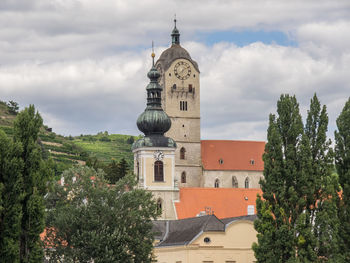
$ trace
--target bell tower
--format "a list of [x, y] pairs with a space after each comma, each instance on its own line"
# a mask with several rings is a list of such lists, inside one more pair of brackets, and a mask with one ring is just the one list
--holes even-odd
[[175, 177], [181, 187], [197, 187], [201, 186], [202, 171], [201, 160], [200, 121], [200, 72], [197, 63], [192, 59], [190, 55], [180, 44], [180, 34], [176, 24], [176, 18], [174, 21], [174, 28], [171, 34], [172, 45], [162, 53], [156, 64], [156, 68], [160, 73], [159, 84], [163, 87], [162, 106], [164, 110], [170, 118], [172, 122], [171, 128], [167, 131], [166, 135], [172, 138], [176, 141], [177, 147], [175, 154]]
[[143, 132], [145, 136], [133, 143], [132, 148], [134, 155], [134, 172], [137, 176], [138, 180], [138, 187], [151, 191], [157, 203], [157, 207], [162, 211], [161, 219], [175, 219], [176, 217], [174, 202], [178, 200], [179, 191], [175, 177], [175, 154], [176, 144], [174, 140], [163, 135], [171, 128], [171, 121], [167, 114], [163, 111], [161, 104], [162, 88], [157, 81], [160, 75], [155, 67], [154, 62], [155, 55], [152, 51], [152, 67], [147, 75], [151, 82], [146, 86], [147, 96], [147, 106], [144, 112], [138, 117], [137, 122], [138, 129]]

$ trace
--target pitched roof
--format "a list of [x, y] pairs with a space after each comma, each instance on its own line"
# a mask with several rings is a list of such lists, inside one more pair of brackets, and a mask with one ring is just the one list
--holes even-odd
[[166, 221], [166, 230], [163, 236], [161, 241], [156, 245], [158, 246], [183, 245], [187, 244], [191, 241], [201, 232], [216, 231], [221, 232], [225, 232], [225, 224], [221, 221], [214, 215], [208, 215], [204, 216], [196, 217], [179, 220], [170, 220]]
[[155, 246], [157, 247], [172, 246], [187, 245], [198, 236], [202, 232], [208, 232], [212, 231], [219, 232], [225, 232], [226, 226], [235, 221], [242, 220], [247, 220], [254, 221], [257, 216], [246, 216], [240, 217], [226, 218], [222, 220], [218, 219], [215, 215], [207, 215], [203, 216], [195, 217], [179, 220], [166, 220], [154, 221], [153, 224], [154, 225], [153, 229], [159, 229], [159, 225], [166, 226], [164, 230], [162, 227], [162, 232], [159, 236], [159, 232], [155, 234], [162, 240]]
[[244, 216], [248, 214], [248, 205], [254, 205], [254, 213], [256, 212], [255, 205], [257, 194], [263, 195], [260, 189], [229, 188], [180, 188], [180, 201], [175, 204], [178, 219], [194, 217], [209, 208], [218, 218], [226, 218], [231, 217]]
[[[205, 170], [239, 170], [258, 171], [262, 171], [264, 166], [262, 158], [264, 151], [265, 146], [265, 142], [261, 141], [241, 141], [219, 140], [201, 140], [201, 149], [202, 163]], [[254, 164], [251, 163], [251, 160], [254, 160]], [[222, 160], [222, 163], [219, 161]]]

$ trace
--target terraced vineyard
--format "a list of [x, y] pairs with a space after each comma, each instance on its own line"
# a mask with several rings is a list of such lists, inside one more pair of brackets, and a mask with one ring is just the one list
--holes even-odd
[[[139, 137], [127, 135], [113, 134], [109, 134], [106, 132], [101, 132], [96, 135], [83, 135], [75, 137], [69, 136], [67, 137], [53, 133], [45, 125], [41, 129], [39, 136], [39, 142], [42, 147], [45, 158], [52, 158], [55, 162], [55, 171], [57, 176], [70, 167], [77, 164], [81, 164], [84, 165], [88, 159], [96, 157], [99, 160], [104, 163], [110, 163], [112, 160], [119, 161], [123, 158], [127, 161], [129, 167], [133, 167], [133, 156], [131, 150], [131, 143]], [[8, 107], [5, 102], [0, 101], [0, 128], [9, 136], [13, 136], [13, 122], [17, 114], [10, 112]]]

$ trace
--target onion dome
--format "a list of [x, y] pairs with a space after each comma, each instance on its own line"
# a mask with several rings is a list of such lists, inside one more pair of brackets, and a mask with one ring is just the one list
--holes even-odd
[[152, 53], [152, 57], [153, 61], [151, 70], [149, 71], [147, 75], [151, 82], [146, 86], [147, 94], [147, 106], [144, 112], [138, 117], [137, 122], [138, 129], [143, 132], [145, 136], [134, 143], [132, 147], [133, 150], [137, 148], [144, 147], [176, 147], [175, 141], [170, 138], [164, 136], [164, 133], [170, 129], [171, 125], [171, 121], [169, 117], [163, 110], [161, 106], [161, 97], [162, 87], [159, 85], [158, 80], [160, 74], [155, 67], [154, 62], [154, 53]]

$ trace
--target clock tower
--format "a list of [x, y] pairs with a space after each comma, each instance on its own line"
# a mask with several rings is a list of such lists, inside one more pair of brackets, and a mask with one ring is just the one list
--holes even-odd
[[132, 146], [132, 150], [134, 154], [134, 172], [137, 176], [138, 180], [138, 186], [146, 190], [151, 191], [157, 203], [157, 207], [162, 211], [161, 219], [173, 219], [177, 217], [174, 208], [174, 201], [178, 201], [179, 191], [175, 176], [175, 154], [176, 144], [174, 140], [163, 135], [171, 128], [171, 120], [163, 110], [161, 105], [162, 89], [158, 82], [160, 74], [155, 67], [154, 62], [154, 53], [152, 53], [152, 67], [147, 75], [151, 82], [146, 86], [147, 96], [147, 106], [144, 112], [138, 117], [137, 122], [138, 129], [143, 132], [145, 136], [135, 142]]
[[172, 46], [164, 51], [156, 63], [156, 68], [160, 73], [159, 84], [163, 87], [162, 106], [164, 110], [170, 118], [172, 123], [171, 128], [167, 131], [166, 135], [172, 138], [176, 141], [177, 147], [175, 153], [175, 177], [181, 187], [197, 187], [201, 186], [202, 171], [201, 160], [200, 121], [200, 72], [197, 63], [192, 59], [190, 55], [180, 44], [180, 33], [176, 26], [176, 18], [175, 23], [171, 36], [172, 40]]

